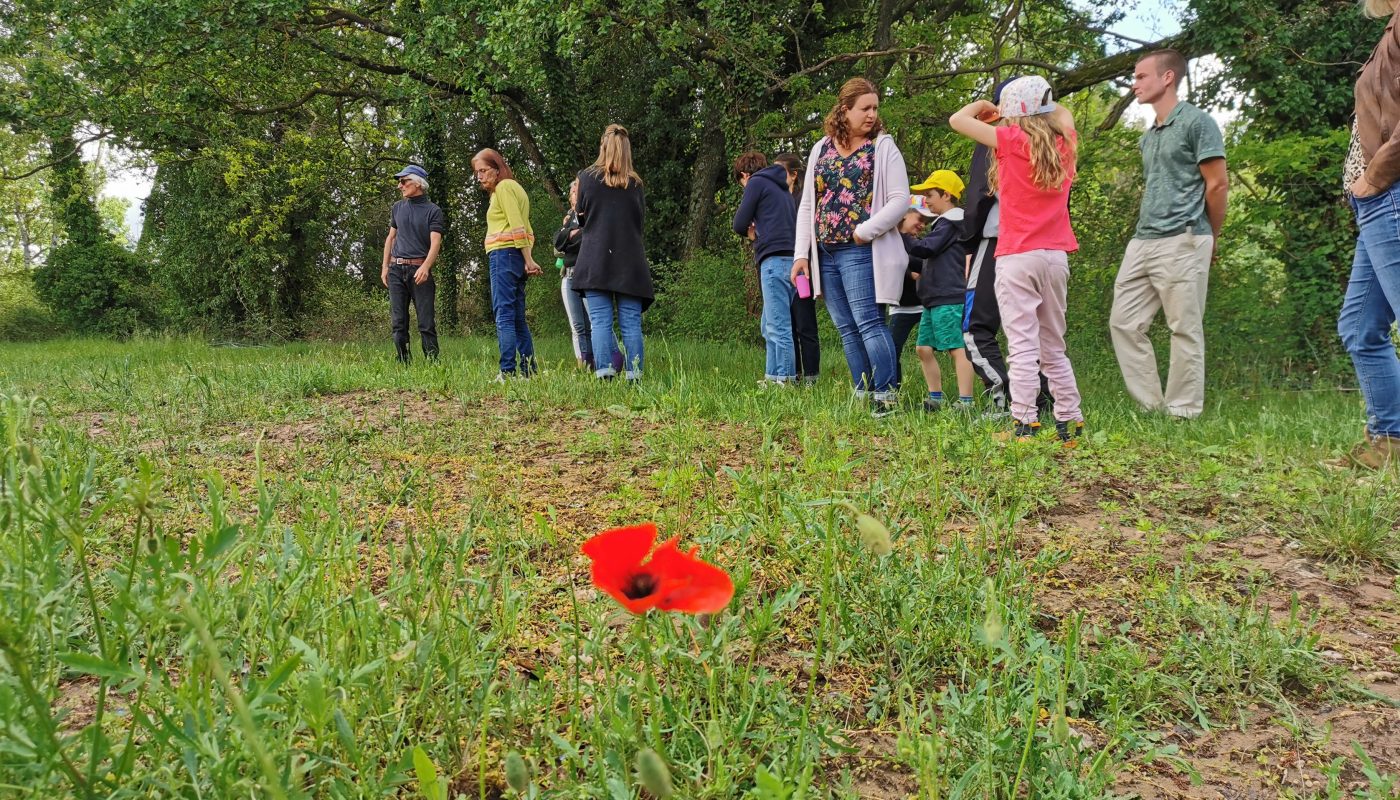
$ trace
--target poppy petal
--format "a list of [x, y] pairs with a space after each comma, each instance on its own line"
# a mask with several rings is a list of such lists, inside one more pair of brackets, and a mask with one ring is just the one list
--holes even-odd
[[656, 607], [665, 611], [678, 611], [688, 613], [715, 613], [727, 606], [733, 596], [734, 588], [732, 581], [725, 571], [695, 557], [696, 548], [688, 554], [676, 548], [676, 540], [672, 538], [657, 548], [647, 566], [660, 581]]
[[639, 614], [656, 605], [658, 595], [655, 591], [643, 597], [631, 598], [626, 595], [636, 576], [642, 569], [642, 561], [650, 551], [657, 536], [657, 530], [654, 522], [641, 525], [614, 529], [594, 536], [582, 545], [582, 552], [592, 560], [591, 575], [595, 587], [611, 596], [630, 611]]

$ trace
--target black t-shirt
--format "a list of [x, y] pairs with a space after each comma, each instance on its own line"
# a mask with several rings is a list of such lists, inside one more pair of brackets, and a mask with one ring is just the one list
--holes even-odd
[[391, 258], [412, 259], [426, 258], [431, 245], [430, 232], [445, 233], [445, 219], [440, 208], [421, 195], [413, 198], [406, 198], [395, 202], [391, 208], [390, 227], [398, 231], [390, 252]]

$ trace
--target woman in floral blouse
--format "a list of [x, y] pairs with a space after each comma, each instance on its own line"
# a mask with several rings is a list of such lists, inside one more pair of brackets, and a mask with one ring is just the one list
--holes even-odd
[[878, 113], [879, 95], [875, 85], [862, 77], [846, 81], [825, 123], [825, 135], [811, 151], [797, 217], [792, 278], [808, 273], [816, 295], [822, 296], [840, 336], [858, 397], [870, 397], [876, 417], [892, 413], [896, 407], [894, 390], [896, 351], [878, 305], [899, 303], [907, 257], [896, 227], [908, 204], [908, 177], [902, 156], [890, 135], [883, 133]]

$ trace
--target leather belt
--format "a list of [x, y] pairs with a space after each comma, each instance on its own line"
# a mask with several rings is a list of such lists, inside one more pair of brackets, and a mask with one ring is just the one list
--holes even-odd
[[392, 263], [396, 265], [421, 266], [426, 260], [426, 258], [407, 259], [403, 258], [397, 258], [392, 260]]

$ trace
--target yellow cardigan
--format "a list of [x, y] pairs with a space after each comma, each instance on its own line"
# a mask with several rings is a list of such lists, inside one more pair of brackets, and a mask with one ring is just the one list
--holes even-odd
[[498, 183], [493, 191], [486, 215], [487, 226], [485, 240], [485, 252], [508, 248], [520, 249], [533, 245], [534, 235], [530, 220], [528, 196], [521, 185], [513, 179], [507, 179]]

